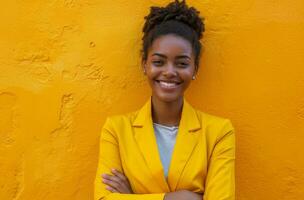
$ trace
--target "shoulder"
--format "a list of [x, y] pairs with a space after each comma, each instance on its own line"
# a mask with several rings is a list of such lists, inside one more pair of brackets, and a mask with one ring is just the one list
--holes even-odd
[[105, 122], [104, 127], [113, 129], [122, 128], [127, 126], [131, 126], [139, 111], [138, 110], [123, 114], [111, 115], [106, 118]]
[[232, 124], [231, 120], [228, 118], [212, 114], [196, 109], [195, 108], [198, 118], [200, 119], [201, 125], [206, 135], [206, 136], [213, 137], [218, 139], [225, 136], [227, 134], [233, 134], [234, 132], [234, 127]]
[[231, 121], [229, 118], [224, 117], [212, 114], [202, 111], [197, 110], [198, 115], [202, 116], [201, 117], [202, 122], [204, 122], [206, 126], [224, 127], [222, 126], [224, 126], [228, 128], [233, 128]]

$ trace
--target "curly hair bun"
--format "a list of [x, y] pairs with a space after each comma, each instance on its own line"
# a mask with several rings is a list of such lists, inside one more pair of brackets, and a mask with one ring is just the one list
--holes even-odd
[[196, 32], [199, 39], [203, 38], [202, 37], [202, 33], [204, 32], [204, 18], [199, 16], [200, 12], [193, 7], [188, 7], [185, 1], [185, 0], [180, 1], [178, 0], [174, 0], [176, 1], [170, 3], [165, 7], [151, 7], [150, 9], [150, 13], [145, 18], [146, 21], [143, 28], [143, 32], [146, 34], [150, 31], [156, 26], [167, 21], [172, 20], [178, 21], [183, 23], [187, 25], [191, 28]]

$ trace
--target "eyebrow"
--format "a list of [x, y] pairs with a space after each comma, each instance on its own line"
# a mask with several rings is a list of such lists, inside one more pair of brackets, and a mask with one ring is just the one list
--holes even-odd
[[[178, 59], [185, 58], [191, 60], [191, 58], [189, 56], [185, 55], [180, 55], [175, 57]], [[159, 56], [165, 58], [166, 58], [168, 57], [164, 55], [159, 53], [153, 53], [152, 56], [156, 56], [154, 55]]]

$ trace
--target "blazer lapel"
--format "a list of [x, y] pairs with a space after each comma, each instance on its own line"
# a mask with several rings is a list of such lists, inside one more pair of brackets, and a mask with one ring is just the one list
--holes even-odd
[[166, 181], [164, 174], [164, 172], [160, 158], [157, 144], [156, 139], [154, 132], [153, 125], [151, 109], [152, 109], [151, 102], [150, 98], [149, 101], [139, 110], [135, 119], [132, 125], [134, 129], [135, 138], [145, 160], [147, 165], [150, 170], [152, 175], [160, 186], [164, 192], [175, 191], [177, 187], [181, 177], [184, 168], [194, 149], [197, 144], [199, 135], [197, 131], [201, 128], [200, 120], [198, 119], [197, 114], [194, 108], [184, 99], [183, 106], [182, 114], [177, 135], [176, 141], [173, 152], [172, 158], [170, 164], [168, 175], [168, 184]]
[[151, 100], [149, 100], [139, 111], [133, 123], [134, 130], [135, 134], [135, 138], [145, 160], [147, 165], [151, 172], [153, 177], [161, 187], [164, 192], [170, 192], [168, 185], [164, 176], [164, 172], [160, 158], [157, 144], [156, 139], [154, 132], [153, 125], [151, 110]]
[[196, 112], [188, 102], [184, 99], [182, 114], [179, 126], [179, 128], [173, 152], [172, 158], [170, 164], [168, 175], [168, 181], [171, 191], [175, 191], [177, 187], [181, 177], [184, 168], [194, 149], [197, 144], [199, 135], [197, 131], [202, 128]]

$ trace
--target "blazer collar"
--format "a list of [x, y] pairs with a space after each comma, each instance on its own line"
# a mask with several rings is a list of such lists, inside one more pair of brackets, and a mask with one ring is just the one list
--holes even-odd
[[[180, 124], [183, 123], [189, 132], [195, 131], [201, 128], [201, 125], [195, 110], [187, 101], [184, 97], [183, 101], [183, 105], [181, 119]], [[136, 127], [141, 127], [147, 124], [147, 122], [152, 122], [152, 108], [151, 97], [139, 111], [132, 125]]]
[[168, 175], [168, 183], [164, 176], [164, 172], [159, 154], [156, 138], [154, 132], [152, 117], [151, 112], [152, 107], [151, 104], [151, 98], [146, 103], [138, 112], [136, 117], [132, 124], [134, 128], [134, 136], [137, 142], [147, 166], [149, 169], [153, 178], [164, 192], [175, 191], [178, 187], [185, 166], [190, 158], [195, 147], [196, 147], [199, 135], [197, 130], [201, 129], [200, 121], [194, 108], [184, 99], [183, 102], [182, 114], [180, 122], [177, 136], [176, 141], [172, 155]]

